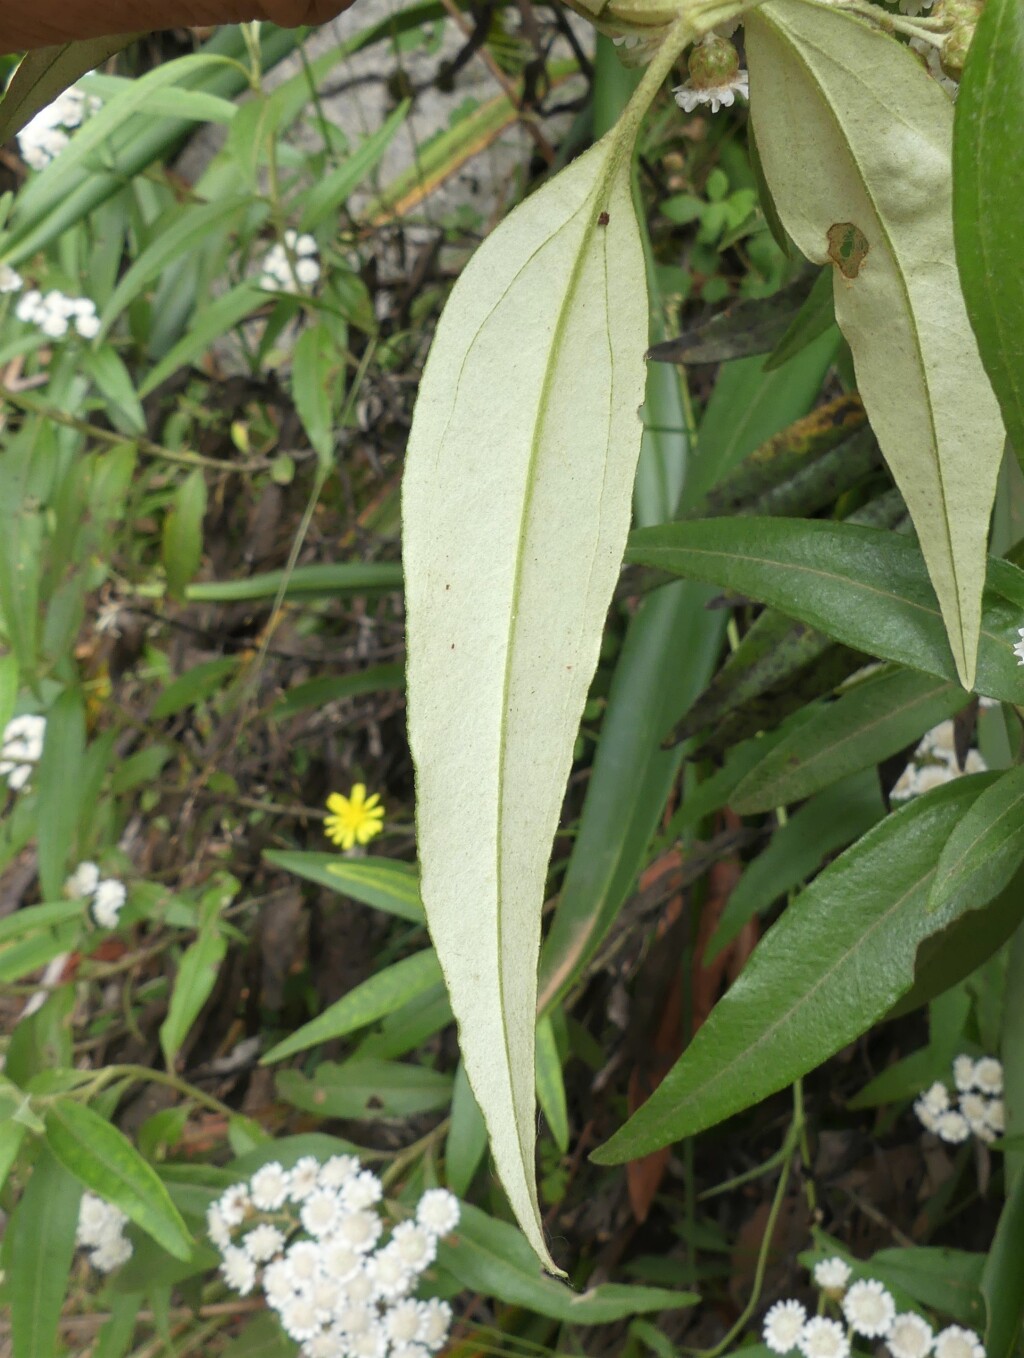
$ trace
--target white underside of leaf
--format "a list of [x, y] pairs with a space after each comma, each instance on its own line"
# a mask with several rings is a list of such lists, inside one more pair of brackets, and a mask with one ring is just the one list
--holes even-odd
[[409, 730], [417, 777], [417, 820], [424, 906], [456, 1016], [466, 1070], [487, 1125], [495, 1164], [517, 1218], [545, 1266], [557, 1272], [545, 1245], [536, 1196], [534, 1048], [538, 951], [546, 872], [580, 722], [629, 525], [632, 484], [640, 445], [647, 318], [644, 260], [630, 194], [628, 161], [607, 138], [520, 206], [484, 244], [464, 271], [442, 316], [422, 380], [408, 450], [403, 492], [403, 546], [408, 624]]
[[52, 102], [83, 75], [91, 71], [127, 46], [138, 34], [124, 35], [76, 41], [44, 48], [28, 53], [21, 61], [0, 103], [0, 142], [4, 142], [23, 128], [43, 108]]
[[858, 385], [884, 455], [909, 507], [938, 598], [961, 682], [969, 689], [974, 681], [988, 524], [1005, 437], [998, 408], [980, 359], [961, 293], [954, 255], [951, 182], [952, 104], [906, 47], [854, 17], [806, 0], [772, 0], [749, 14], [746, 29], [754, 129], [764, 170], [784, 226], [803, 253], [817, 263], [829, 263], [829, 227], [852, 222], [865, 236], [868, 249], [854, 277], [834, 269], [836, 316], [854, 356]]

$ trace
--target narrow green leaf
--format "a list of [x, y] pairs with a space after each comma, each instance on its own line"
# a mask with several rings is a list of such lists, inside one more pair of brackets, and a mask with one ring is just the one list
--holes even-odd
[[650, 362], [678, 364], [717, 363], [739, 358], [771, 353], [795, 323], [794, 317], [802, 312], [816, 283], [814, 272], [806, 269], [795, 279], [768, 297], [738, 300], [706, 320], [693, 325], [677, 337], [652, 345], [646, 356]]
[[338, 359], [332, 338], [324, 326], [312, 326], [304, 331], [296, 343], [292, 363], [291, 382], [292, 396], [302, 425], [322, 467], [329, 468], [333, 461], [334, 451], [332, 386], [338, 367]]
[[537, 1022], [536, 1036], [537, 1086], [538, 1100], [556, 1144], [563, 1153], [567, 1150], [569, 1142], [568, 1114], [561, 1062], [550, 1015], [546, 1015]]
[[185, 1039], [214, 988], [220, 967], [227, 950], [227, 941], [220, 929], [218, 919], [214, 917], [205, 921], [196, 939], [180, 958], [166, 1017], [159, 1029], [161, 1047], [167, 1067], [173, 1070], [175, 1059]]
[[333, 1004], [316, 1018], [276, 1045], [260, 1059], [262, 1064], [270, 1064], [298, 1052], [345, 1035], [374, 1022], [438, 983], [442, 975], [433, 949], [426, 949], [396, 963], [366, 980]]
[[569, 1324], [606, 1324], [632, 1315], [691, 1306], [699, 1300], [697, 1294], [654, 1288], [605, 1284], [577, 1293], [537, 1274], [535, 1255], [520, 1232], [513, 1226], [490, 1217], [470, 1204], [464, 1203], [454, 1241], [440, 1240], [438, 1250], [438, 1266], [465, 1288], [497, 1298], [505, 1302]]
[[[402, 589], [403, 579], [401, 566], [396, 563], [371, 563], [355, 562], [323, 564], [299, 567], [292, 571], [285, 582], [285, 597], [330, 598], [343, 595], [394, 591]], [[185, 597], [192, 602], [226, 603], [255, 600], [274, 600], [284, 579], [284, 571], [271, 571], [235, 581], [212, 581], [192, 584], [185, 590]]]
[[107, 398], [107, 407], [111, 420], [122, 433], [133, 436], [145, 435], [147, 431], [146, 417], [135, 390], [134, 383], [124, 362], [111, 346], [85, 348], [80, 359], [82, 370], [92, 378], [100, 392]]
[[226, 656], [193, 667], [175, 679], [159, 694], [152, 707], [151, 716], [154, 720], [164, 719], [199, 703], [220, 690], [224, 684], [237, 670], [240, 662], [238, 656]]
[[766, 370], [771, 371], [786, 362], [819, 336], [827, 332], [835, 323], [835, 312], [831, 268], [819, 271], [809, 295], [787, 330], [765, 363]]
[[984, 1336], [986, 1358], [1011, 1358], [1018, 1350], [1018, 1339], [1024, 1319], [1024, 1289], [1020, 1285], [1021, 1263], [1024, 1258], [1024, 1176], [1018, 1176], [1003, 1207], [992, 1244], [985, 1262], [981, 1280], [981, 1291], [985, 1301], [987, 1319]]
[[455, 1078], [451, 1105], [450, 1122], [445, 1151], [445, 1179], [450, 1190], [462, 1199], [467, 1194], [487, 1148], [487, 1136], [486, 1127], [465, 1072], [464, 1065], [460, 1062]]
[[41, 110], [51, 103], [80, 77], [103, 63], [127, 46], [138, 35], [131, 34], [64, 43], [30, 52], [22, 59], [0, 102], [0, 144], [7, 142]]
[[450, 1077], [423, 1066], [369, 1058], [354, 1058], [342, 1064], [320, 1063], [312, 1080], [293, 1070], [281, 1071], [276, 1078], [279, 1094], [297, 1108], [324, 1118], [376, 1119], [390, 1117], [402, 1118], [447, 1108], [452, 1094], [452, 1081]]
[[256, 1316], [247, 1323], [241, 1333], [224, 1349], [222, 1358], [294, 1358], [295, 1344], [283, 1331], [276, 1315], [263, 1314]]
[[951, 835], [941, 854], [929, 900], [929, 910], [942, 909], [951, 904], [970, 907], [988, 903], [1007, 886], [1024, 860], [1024, 766], [1007, 771], [977, 801]]
[[835, 702], [820, 705], [790, 729], [736, 785], [730, 803], [740, 815], [754, 814], [804, 799], [847, 775], [876, 764], [919, 739], [929, 729], [965, 706], [965, 695], [959, 685], [898, 667], [887, 667], [849, 686]]
[[313, 707], [322, 707], [328, 703], [379, 692], [405, 690], [405, 664], [381, 664], [347, 674], [321, 676], [288, 689], [283, 697], [272, 709], [271, 714], [274, 718], [283, 719]]
[[423, 923], [424, 917], [420, 896], [418, 875], [414, 866], [394, 860], [369, 856], [362, 858], [346, 858], [337, 853], [322, 853], [291, 851], [265, 851], [264, 859], [279, 868], [348, 896], [370, 906], [415, 923]]
[[425, 908], [460, 1030], [463, 1059], [487, 1124], [497, 1169], [516, 1216], [546, 1267], [556, 1269], [544, 1242], [534, 1176], [536, 971], [547, 863], [628, 525], [642, 429], [636, 414], [645, 392], [643, 355], [648, 329], [644, 257], [631, 195], [630, 162], [621, 133], [612, 133], [527, 200], [488, 238], [459, 279], [441, 319], [419, 390], [403, 484], [403, 552], [406, 579], [410, 743], [417, 771], [417, 822]]
[[2, 1189], [12, 1166], [17, 1158], [23, 1140], [29, 1130], [27, 1122], [16, 1117], [22, 1102], [17, 1093], [8, 1093], [6, 1089], [0, 1095], [0, 1189]]
[[9, 1224], [7, 1288], [11, 1307], [12, 1358], [53, 1358], [57, 1351], [58, 1328], [74, 1251], [81, 1189], [75, 1178], [44, 1148], [37, 1158], [24, 1191]]
[[193, 362], [215, 341], [230, 331], [249, 315], [267, 302], [267, 294], [250, 282], [243, 282], [221, 295], [194, 315], [184, 336], [153, 367], [139, 388], [138, 395], [144, 399], [177, 370]]
[[[730, 588], [769, 604], [856, 649], [953, 681], [958, 677], [942, 626], [941, 616], [920, 550], [907, 537], [866, 527], [815, 520], [735, 519], [676, 524], [634, 532], [625, 559]], [[1024, 703], [1024, 676], [1011, 650], [1020, 624], [1023, 573], [1008, 562], [991, 559], [978, 656], [977, 691], [1008, 702]]]
[[11, 652], [0, 656], [0, 732], [6, 727], [13, 715], [18, 689], [18, 665], [16, 656]]
[[959, 819], [993, 779], [986, 774], [948, 783], [893, 813], [821, 873], [766, 934], [740, 976], [654, 1094], [614, 1137], [593, 1155], [599, 1163], [620, 1163], [707, 1128], [795, 1080], [869, 1028], [912, 986], [918, 944], [950, 922], [952, 913], [924, 910], [939, 851]]
[[74, 848], [82, 806], [82, 777], [86, 738], [84, 703], [80, 691], [68, 690], [60, 695], [48, 713], [43, 751], [36, 777], [38, 792], [38, 841], [40, 883], [44, 899], [58, 901]]
[[168, 590], [172, 597], [181, 598], [187, 585], [198, 570], [201, 562], [203, 543], [203, 522], [207, 505], [207, 493], [205, 477], [201, 469], [195, 468], [176, 489], [171, 509], [165, 518], [162, 537], [162, 557], [167, 579]]
[[302, 213], [301, 230], [309, 232], [338, 211], [351, 194], [378, 163], [408, 114], [411, 101], [403, 100], [392, 112], [382, 126], [362, 141], [356, 150], [338, 167], [309, 189], [299, 201]]
[[982, 1318], [982, 1303], [979, 1290], [985, 1258], [983, 1254], [948, 1248], [917, 1245], [913, 1247], [884, 1249], [875, 1253], [865, 1269], [865, 1276], [878, 1278], [888, 1286], [899, 1288], [920, 1305], [931, 1308], [963, 1325], [979, 1326]]
[[751, 83], [751, 112], [761, 161], [783, 224], [802, 253], [818, 265], [834, 264], [835, 316], [853, 352], [858, 384], [881, 448], [911, 513], [944, 617], [959, 679], [968, 689], [974, 685], [988, 526], [1004, 439], [1000, 415], [968, 319], [955, 266], [952, 227], [952, 103], [905, 45], [854, 15], [801, 0], [774, 0], [750, 12], [745, 32]]
[[956, 254], [967, 308], [978, 345], [1018, 458], [1024, 457], [1024, 277], [1020, 265], [1020, 224], [1024, 216], [1024, 148], [1014, 132], [1024, 118], [1024, 14], [1017, 0], [988, 0], [978, 20], [959, 87], [954, 122], [953, 155], [953, 199]]
[[143, 1230], [178, 1260], [189, 1261], [193, 1247], [192, 1238], [155, 1171], [138, 1153], [127, 1138], [108, 1120], [84, 1104], [62, 1099], [48, 1109], [46, 1117], [47, 1143], [56, 1158], [90, 1190], [121, 1209]]

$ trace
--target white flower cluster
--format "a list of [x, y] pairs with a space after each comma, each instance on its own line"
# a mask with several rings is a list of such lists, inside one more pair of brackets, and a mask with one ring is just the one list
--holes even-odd
[[809, 1318], [803, 1304], [795, 1300], [778, 1301], [766, 1314], [763, 1330], [764, 1343], [772, 1352], [782, 1355], [798, 1350], [806, 1358], [849, 1358], [854, 1335], [869, 1340], [884, 1340], [893, 1358], [982, 1358], [986, 1355], [977, 1333], [954, 1325], [935, 1335], [930, 1325], [915, 1312], [897, 1313], [894, 1299], [881, 1282], [869, 1278], [850, 1283], [851, 1269], [845, 1261], [835, 1256], [816, 1263], [812, 1277], [827, 1299], [838, 1305], [845, 1323], [819, 1314]]
[[730, 107], [734, 104], [737, 93], [745, 100], [749, 100], [749, 76], [747, 70], [740, 70], [720, 84], [708, 87], [696, 87], [689, 81], [673, 89], [673, 95], [678, 106], [687, 114], [694, 112], [699, 105], [708, 104], [712, 114], [716, 113], [723, 107]]
[[311, 234], [299, 234], [293, 230], [285, 230], [283, 243], [277, 243], [270, 249], [263, 262], [260, 286], [266, 290], [293, 293], [310, 290], [319, 280], [321, 272], [316, 241]]
[[221, 1271], [229, 1287], [245, 1297], [259, 1284], [286, 1333], [301, 1346], [302, 1358], [426, 1358], [444, 1345], [452, 1318], [451, 1308], [439, 1299], [415, 1300], [411, 1295], [420, 1276], [435, 1258], [438, 1239], [453, 1230], [459, 1219], [459, 1201], [445, 1189], [426, 1190], [418, 1204], [415, 1219], [398, 1223], [382, 1245], [381, 1181], [353, 1156], [343, 1155], [320, 1164], [314, 1157], [303, 1157], [290, 1172], [275, 1162], [263, 1165], [247, 1183], [234, 1184], [207, 1211], [208, 1234], [223, 1256]]
[[953, 1075], [958, 1095], [958, 1106], [954, 1107], [950, 1092], [944, 1082], [936, 1081], [914, 1102], [914, 1111], [925, 1128], [950, 1144], [962, 1144], [972, 1133], [980, 1140], [989, 1144], [1005, 1131], [1005, 1112], [1003, 1098], [1003, 1068], [1000, 1061], [992, 1057], [984, 1057], [976, 1061], [965, 1053], [956, 1057], [953, 1063]]
[[106, 929], [114, 929], [126, 899], [126, 888], [121, 881], [111, 878], [101, 879], [97, 865], [89, 860], [80, 864], [64, 884], [64, 892], [69, 898], [88, 900], [91, 917], [97, 926]]
[[46, 718], [37, 715], [27, 714], [12, 719], [5, 727], [0, 745], [0, 777], [6, 777], [8, 788], [14, 791], [20, 790], [29, 780], [42, 752], [46, 723]]
[[0, 295], [20, 291], [23, 285], [23, 279], [17, 271], [7, 264], [0, 264]]
[[92, 112], [100, 108], [100, 101], [94, 97], [88, 97], [75, 86], [64, 92], [53, 102], [34, 116], [17, 135], [21, 156], [32, 169], [41, 170], [65, 148], [69, 141], [69, 132], [80, 125], [87, 111]]
[[128, 1218], [122, 1211], [95, 1195], [86, 1191], [81, 1198], [76, 1236], [76, 1246], [88, 1249], [90, 1262], [100, 1271], [108, 1273], [125, 1263], [132, 1254], [132, 1243], [122, 1234]]
[[905, 801], [966, 774], [985, 772], [988, 766], [975, 748], [968, 751], [963, 770], [959, 766], [956, 753], [954, 724], [952, 720], [946, 720], [927, 732], [920, 742], [911, 761], [893, 788], [891, 794], [891, 801]]
[[21, 321], [37, 325], [44, 335], [53, 339], [64, 338], [72, 328], [83, 338], [92, 339], [99, 333], [100, 323], [94, 302], [87, 298], [70, 298], [54, 288], [44, 294], [39, 289], [31, 289], [20, 297], [15, 308], [15, 315]]

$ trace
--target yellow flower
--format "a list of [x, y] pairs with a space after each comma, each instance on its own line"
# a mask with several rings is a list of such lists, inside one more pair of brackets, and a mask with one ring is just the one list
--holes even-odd
[[334, 792], [328, 797], [326, 805], [331, 814], [325, 818], [325, 833], [332, 842], [344, 850], [351, 850], [355, 844], [365, 845], [381, 831], [385, 812], [377, 793], [367, 799], [365, 785], [360, 783], [354, 786], [349, 797]]

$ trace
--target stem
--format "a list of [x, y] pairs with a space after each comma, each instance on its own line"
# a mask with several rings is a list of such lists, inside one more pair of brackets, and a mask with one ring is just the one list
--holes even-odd
[[74, 1092], [84, 1093], [89, 1099], [109, 1084], [121, 1078], [143, 1082], [148, 1081], [170, 1087], [189, 1099], [228, 1118], [234, 1118], [237, 1114], [228, 1105], [172, 1074], [133, 1064], [109, 1066], [97, 1073], [96, 1077]]

